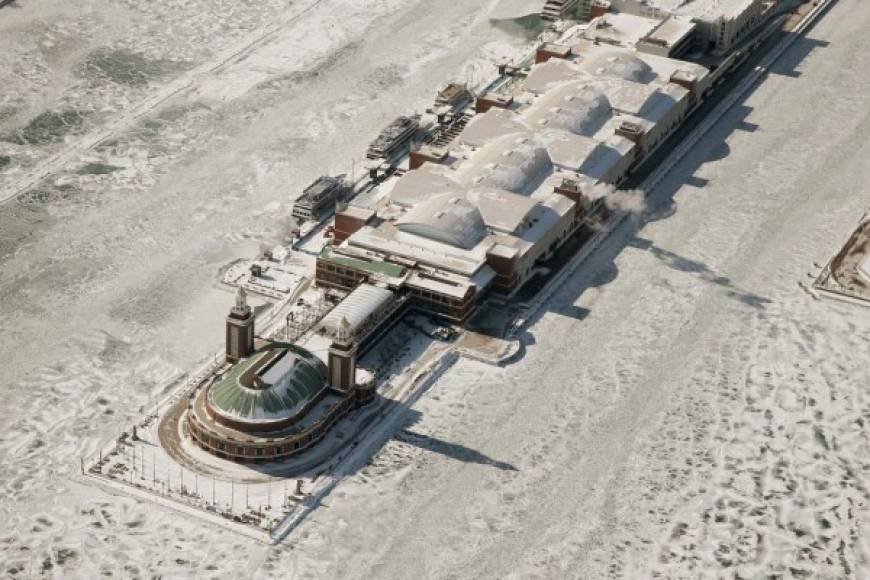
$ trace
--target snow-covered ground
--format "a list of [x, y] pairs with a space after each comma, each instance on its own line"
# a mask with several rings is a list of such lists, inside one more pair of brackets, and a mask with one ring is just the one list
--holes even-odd
[[264, 555], [243, 538], [162, 509], [105, 493], [74, 481], [80, 455], [93, 453], [156, 399], [155, 390], [221, 348], [223, 317], [233, 298], [216, 280], [222, 267], [237, 257], [252, 258], [286, 239], [293, 199], [321, 172], [345, 171], [391, 118], [428, 106], [442, 83], [496, 73], [493, 61], [517, 54], [529, 42], [522, 29], [506, 20], [537, 9], [537, 2], [482, 0], [448, 3], [371, 0], [168, 2], [21, 0], [0, 15], [0, 167], [0, 197], [35, 179], [41, 183], [23, 196], [0, 204], [0, 380], [5, 410], [0, 432], [0, 575], [37, 576], [42, 571], [92, 579], [102, 573], [131, 576], [239, 576], [262, 566]]
[[519, 363], [500, 370], [465, 360], [444, 376], [415, 408], [420, 418], [387, 445], [368, 468], [333, 493], [328, 509], [317, 511], [274, 566], [295, 571], [299, 577], [386, 578], [865, 578], [870, 572], [868, 427], [870, 371], [870, 312], [854, 306], [813, 299], [797, 285], [836, 252], [870, 202], [867, 127], [870, 122], [870, 82], [861, 72], [870, 62], [870, 42], [861, 34], [870, 24], [870, 8], [855, 0], [841, 0], [804, 41], [800, 39], [753, 94], [733, 110], [662, 185], [641, 229], [626, 227], [555, 296], [544, 315], [528, 328], [526, 355]]
[[[523, 39], [494, 30], [488, 20], [498, 2], [411, 3], [367, 2], [372, 14], [344, 13], [333, 23], [340, 40], [301, 48], [324, 53], [277, 65], [267, 41], [261, 67], [287, 70], [247, 92], [214, 93], [222, 84], [197, 76], [197, 90], [182, 93], [81, 161], [123, 166], [106, 175], [61, 171], [51, 188], [0, 208], [0, 354], [5, 415], [0, 432], [0, 571], [22, 577], [46, 576], [376, 578], [535, 578], [864, 577], [868, 576], [868, 411], [870, 311], [846, 304], [814, 300], [797, 285], [835, 252], [869, 204], [870, 48], [870, 6], [860, 0], [840, 0], [818, 25], [789, 51], [768, 78], [724, 119], [660, 187], [641, 227], [626, 224], [561, 288], [524, 333], [523, 358], [503, 369], [464, 359], [440, 377], [378, 453], [339, 484], [305, 523], [274, 549], [149, 503], [107, 494], [74, 479], [80, 454], [92, 453], [146, 404], [153, 389], [219, 347], [223, 313], [233, 296], [216, 288], [217, 270], [235, 256], [250, 257], [282, 240], [292, 197], [323, 169], [343, 170], [391, 116], [426, 103], [438, 83], [466, 67], [473, 54], [515, 51]], [[208, 35], [212, 19], [234, 22], [237, 3], [176, 3], [180, 15], [165, 14], [149, 26], [193, 26], [195, 10], [202, 10], [202, 35], [186, 69], [167, 72], [166, 85], [240, 39], [244, 32]], [[65, 144], [50, 143], [1, 170], [2, 186], [55, 153]], [[325, 0], [287, 29], [329, 28], [317, 10], [339, 10]], [[260, 2], [251, 31], [277, 18], [285, 4]], [[221, 69], [228, 89], [249, 78], [243, 61]], [[114, 43], [123, 27], [106, 25], [93, 38]], [[75, 78], [75, 51], [67, 49], [66, 78]], [[268, 42], [296, 42], [291, 31]], [[22, 118], [31, 119], [51, 106], [44, 103]], [[7, 48], [6, 23], [0, 25], [0, 46]], [[0, 68], [0, 80], [18, 76]], [[149, 11], [170, 3], [144, 3]]]

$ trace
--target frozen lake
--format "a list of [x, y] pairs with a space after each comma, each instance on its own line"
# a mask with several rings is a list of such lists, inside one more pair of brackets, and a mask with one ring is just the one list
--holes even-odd
[[[2, 575], [34, 576], [42, 570], [92, 578], [103, 572], [171, 576], [206, 573], [212, 563], [222, 576], [242, 574], [252, 566], [252, 543], [149, 506], [110, 496], [70, 481], [81, 454], [95, 450], [152, 399], [154, 389], [221, 347], [223, 316], [233, 297], [215, 283], [220, 268], [236, 257], [252, 258], [283, 239], [289, 227], [292, 201], [322, 171], [347, 171], [380, 129], [397, 115], [425, 108], [445, 81], [481, 80], [495, 73], [495, 61], [514, 55], [528, 43], [527, 32], [510, 20], [538, 8], [526, 0], [444, 3], [366, 0], [108, 2], [43, 0], [0, 9], [0, 200], [24, 192], [0, 205], [0, 354], [4, 401], [10, 412], [0, 428]], [[237, 554], [205, 556], [213, 540], [243, 547]]]
[[[797, 285], [836, 252], [870, 203], [867, 128], [870, 123], [870, 4], [841, 0], [713, 130], [659, 187], [642, 223], [626, 224], [558, 291], [524, 336], [525, 356], [505, 369], [462, 360], [440, 378], [370, 464], [342, 483], [285, 544], [271, 549], [149, 504], [102, 493], [71, 480], [80, 454], [92, 451], [150, 399], [153, 389], [221, 346], [222, 314], [233, 298], [214, 283], [220, 265], [281, 241], [293, 196], [323, 169], [346, 171], [375, 133], [397, 113], [424, 107], [444, 79], [483, 76], [484, 65], [523, 46], [520, 31], [491, 25], [490, 18], [521, 15], [524, 3], [359, 1], [285, 2], [113, 2], [96, 17], [97, 2], [43, 2], [45, 16], [29, 18], [23, 7], [0, 10], [0, 48], [19, 51], [27, 61], [3, 61], [0, 121], [3, 191], [48, 173], [28, 195], [0, 206], [0, 349], [6, 417], [0, 429], [3, 574], [150, 577], [437, 578], [868, 577], [868, 411], [870, 310], [812, 298]], [[243, 56], [210, 67], [264, 27], [285, 18], [289, 23]], [[118, 134], [85, 154], [75, 139], [105, 130], [108, 125]], [[135, 49], [136, 57], [100, 59], [93, 54]], [[140, 118], [128, 113], [146, 101], [157, 108]]]

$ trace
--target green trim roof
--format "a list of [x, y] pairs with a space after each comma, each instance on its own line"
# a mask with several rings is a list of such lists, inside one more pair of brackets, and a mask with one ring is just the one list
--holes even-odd
[[[218, 381], [209, 388], [208, 401], [216, 412], [232, 419], [250, 422], [265, 422], [278, 421], [292, 417], [297, 414], [327, 386], [327, 370], [325, 364], [309, 352], [297, 346], [277, 343], [264, 348], [234, 366]], [[273, 364], [256, 371], [267, 384], [264, 388], [251, 388], [243, 385], [242, 377], [263, 359], [277, 354], [281, 356]], [[284, 352], [276, 353], [276, 349]]]
[[405, 269], [401, 266], [387, 262], [379, 261], [368, 261], [348, 256], [337, 256], [331, 252], [330, 246], [325, 246], [321, 252], [320, 258], [331, 262], [360, 270], [376, 274], [380, 274], [391, 277], [397, 278], [404, 275]]

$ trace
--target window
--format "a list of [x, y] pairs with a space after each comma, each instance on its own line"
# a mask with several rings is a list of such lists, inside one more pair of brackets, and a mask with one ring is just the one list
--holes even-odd
[[242, 447], [237, 447], [237, 449], [236, 453], [239, 455], [244, 455], [244, 448]]
[[256, 448], [256, 455], [259, 456], [263, 456], [264, 454], [264, 449], [262, 448]]

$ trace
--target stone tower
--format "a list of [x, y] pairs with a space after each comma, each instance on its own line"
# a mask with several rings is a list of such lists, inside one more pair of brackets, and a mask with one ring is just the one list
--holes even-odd
[[247, 303], [245, 290], [240, 287], [236, 296], [236, 301], [226, 320], [226, 357], [229, 362], [236, 362], [251, 355], [254, 350], [254, 318], [251, 308]]
[[356, 364], [357, 345], [351, 334], [348, 321], [343, 317], [340, 322], [334, 340], [330, 346], [328, 359], [329, 381], [331, 387], [344, 392], [349, 392], [355, 388]]

